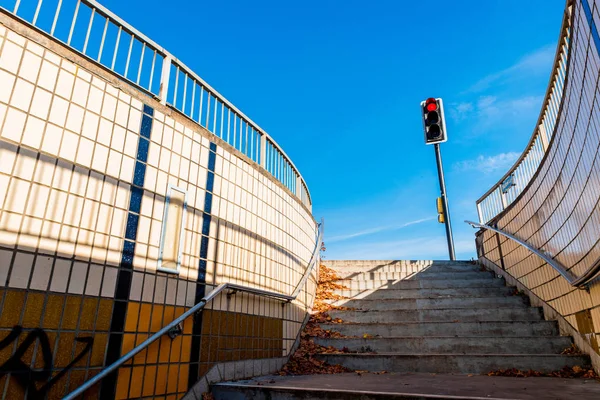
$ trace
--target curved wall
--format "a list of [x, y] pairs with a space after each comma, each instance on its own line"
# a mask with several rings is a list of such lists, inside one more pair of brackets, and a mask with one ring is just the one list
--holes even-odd
[[[43, 397], [60, 398], [189, 308], [220, 283], [230, 282], [288, 294], [293, 293], [314, 251], [317, 227], [309, 209], [285, 186], [254, 161], [188, 118], [126, 83], [122, 79], [6, 13], [0, 13], [0, 321], [0, 397], [7, 399]], [[202, 377], [213, 380], [238, 378], [272, 372], [285, 361], [313, 299], [316, 280], [314, 271], [297, 300], [289, 305], [246, 294], [218, 297], [203, 313], [186, 321], [172, 339], [166, 335], [88, 393], [86, 398], [104, 398], [181, 397]]]
[[[543, 161], [526, 189], [508, 208], [489, 223], [516, 236], [550, 255], [578, 277], [600, 261], [600, 94], [598, 87], [600, 67], [600, 38], [599, 34], [600, 22], [599, 2], [592, 0], [577, 0], [566, 4], [573, 7], [567, 75], [562, 103], [553, 137]], [[600, 282], [597, 278], [590, 283], [588, 291], [575, 288], [540, 258], [534, 255], [515, 242], [491, 231], [483, 231], [478, 234], [477, 242], [481, 261], [493, 263], [550, 306], [582, 335], [597, 354], [600, 333]]]

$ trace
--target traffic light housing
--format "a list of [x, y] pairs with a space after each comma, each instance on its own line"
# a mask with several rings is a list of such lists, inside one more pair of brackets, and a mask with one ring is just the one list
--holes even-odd
[[446, 142], [447, 138], [443, 106], [443, 102], [441, 98], [429, 98], [421, 102], [422, 115], [426, 145]]
[[438, 197], [436, 203], [438, 215], [438, 222], [441, 223], [445, 223], [445, 216], [444, 212], [443, 201], [442, 197]]

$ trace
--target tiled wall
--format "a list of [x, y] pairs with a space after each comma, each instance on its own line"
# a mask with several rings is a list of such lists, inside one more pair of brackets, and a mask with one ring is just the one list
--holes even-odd
[[[0, 398], [60, 398], [188, 309], [220, 283], [231, 282], [291, 294], [300, 280], [315, 246], [316, 224], [308, 209], [287, 189], [256, 164], [196, 124], [127, 85], [116, 82], [116, 77], [0, 12], [0, 315]], [[244, 294], [217, 297], [205, 312], [185, 321], [175, 337], [164, 336], [88, 393], [85, 398], [179, 398], [213, 366], [220, 362], [281, 357], [289, 353], [315, 292], [314, 272], [296, 301], [288, 304]], [[167, 205], [169, 190], [185, 194], [179, 265], [170, 272], [159, 271]]]
[[[561, 109], [552, 142], [538, 172], [522, 195], [503, 213], [493, 221], [501, 229], [511, 233], [550, 255], [562, 264], [577, 278], [600, 260], [600, 91], [597, 86], [600, 69], [600, 17], [599, 2], [592, 0], [573, 1], [567, 78]], [[517, 243], [490, 231], [479, 233], [477, 241], [481, 259], [492, 262], [505, 270], [521, 284], [547, 303], [569, 322], [587, 341], [597, 354], [600, 337], [600, 280], [593, 280], [587, 291], [573, 287], [556, 271]]]

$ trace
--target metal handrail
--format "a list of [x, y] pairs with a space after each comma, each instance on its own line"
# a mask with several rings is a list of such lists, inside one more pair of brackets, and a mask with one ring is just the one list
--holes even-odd
[[476, 223], [471, 221], [465, 220], [465, 222], [475, 228], [480, 228], [490, 230], [502, 235], [516, 242], [544, 260], [549, 265], [568, 281], [570, 285], [579, 288], [584, 288], [600, 271], [600, 260], [593, 265], [584, 273], [580, 277], [576, 277], [561, 263], [535, 247], [511, 234], [492, 226]]
[[296, 287], [292, 295], [288, 295], [245, 286], [231, 283], [225, 283], [221, 284], [214, 290], [204, 297], [195, 305], [173, 321], [162, 328], [126, 354], [104, 369], [99, 373], [63, 398], [63, 400], [73, 400], [84, 393], [87, 390], [120, 367], [151, 344], [189, 317], [199, 312], [212, 300], [220, 293], [227, 289], [237, 292], [239, 291], [267, 297], [286, 302], [290, 302], [296, 299], [302, 289], [302, 287], [317, 263], [317, 255], [321, 247], [322, 235], [323, 235], [322, 224], [319, 224], [319, 230], [315, 246], [307, 267], [303, 276]]
[[[533, 177], [543, 158], [535, 159], [528, 158], [532, 153], [535, 158], [536, 146], [542, 145], [543, 154], [545, 154], [557, 123], [561, 104], [564, 97], [564, 87], [567, 77], [568, 54], [570, 49], [569, 40], [572, 14], [570, 0], [569, 0], [564, 15], [548, 87], [543, 101], [543, 105], [532, 135], [523, 152], [508, 171], [487, 191], [476, 201], [480, 222], [488, 222], [496, 215], [505, 210], [512, 201], [507, 200], [505, 193], [501, 189], [505, 180], [515, 173], [524, 169], [525, 180], [513, 200], [525, 189]], [[492, 216], [485, 216], [482, 207], [485, 201], [491, 198], [497, 192], [499, 197], [493, 205], [501, 208]]]

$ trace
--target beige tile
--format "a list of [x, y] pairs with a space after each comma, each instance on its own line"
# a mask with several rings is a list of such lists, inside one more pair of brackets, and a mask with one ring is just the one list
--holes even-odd
[[0, 55], [0, 67], [14, 74], [17, 73], [23, 52], [23, 48], [9, 41], [5, 41], [4, 46]]
[[123, 152], [123, 151], [125, 144], [125, 136], [126, 132], [125, 129], [117, 125], [115, 125], [113, 129], [111, 148], [112, 149], [119, 152]]
[[82, 131], [82, 135], [94, 141], [96, 140], [99, 123], [99, 116], [90, 112], [86, 112], [84, 118]]
[[39, 149], [41, 145], [45, 128], [46, 122], [40, 119], [30, 115], [27, 120], [22, 139], [22, 144], [31, 147], [35, 149]]
[[104, 98], [104, 102], [103, 102], [101, 115], [105, 118], [109, 119], [110, 120], [114, 120], [117, 106], [117, 99], [114, 97], [110, 95], [105, 95]]
[[97, 141], [105, 146], [110, 147], [112, 135], [113, 126], [113, 122], [102, 117], [100, 120], [97, 137]]
[[89, 270], [89, 274], [87, 280], [87, 284], [85, 290], [85, 295], [97, 296], [100, 294], [100, 290], [102, 281], [103, 272], [104, 268], [100, 265], [96, 264], [91, 264]]
[[8, 286], [14, 288], [28, 288], [29, 279], [31, 274], [31, 270], [33, 265], [34, 255], [26, 253], [17, 252], [11, 272], [9, 280]]
[[83, 108], [71, 103], [68, 112], [66, 124], [66, 128], [70, 130], [75, 133], [79, 134], [81, 131], [83, 122], [84, 112]]
[[144, 284], [144, 274], [142, 273], [137, 272], [133, 272], [133, 274], [130, 292], [130, 300], [136, 301], [140, 301], [141, 299], [142, 292], [142, 288]]
[[93, 158], [94, 142], [86, 137], [81, 137], [79, 142], [79, 146], [77, 150], [76, 158], [76, 162], [90, 169]]
[[29, 51], [25, 51], [19, 72], [19, 76], [25, 79], [34, 84], [36, 83], [41, 64], [42, 59], [40, 56], [36, 55]]
[[23, 112], [11, 107], [9, 107], [5, 117], [4, 129], [2, 130], [1, 134], [3, 138], [11, 140], [15, 142], [20, 142], [25, 124], [26, 118], [26, 114]]
[[[15, 213], [22, 214], [24, 211], [27, 195], [29, 191], [30, 187], [30, 182], [15, 178], [12, 178], [9, 188], [8, 193], [7, 199], [4, 205], [4, 209]], [[14, 231], [18, 231], [18, 227], [14, 226], [7, 227]]]
[[[138, 133], [140, 129], [141, 117], [141, 111], [132, 108], [130, 110], [128, 124], [127, 128], [130, 131]], [[141, 104], [138, 100], [137, 102]]]
[[14, 75], [0, 69], [0, 102], [8, 104], [13, 90], [14, 84], [16, 79]]
[[76, 152], [77, 154], [77, 148], [79, 140], [79, 136], [75, 134], [65, 130], [63, 133], [63, 138], [60, 149], [59, 156], [63, 158], [70, 161], [75, 162]]
[[46, 60], [43, 59], [37, 85], [53, 93], [55, 87], [58, 75], [59, 68], [55, 65]]
[[42, 151], [43, 151], [55, 156], [58, 156], [62, 139], [63, 129], [50, 124], [46, 125], [45, 133], [43, 138], [42, 147]]
[[108, 158], [109, 149], [101, 144], [96, 144], [93, 157], [92, 168], [98, 171], [103, 173], [106, 171]]
[[18, 148], [16, 145], [4, 141], [0, 141], [0, 173], [4, 173], [10, 175], [12, 174], [13, 168], [16, 161]]
[[126, 156], [124, 156], [122, 160], [121, 169], [119, 177], [122, 180], [126, 182], [132, 182], [133, 174], [135, 163], [133, 158]]
[[54, 92], [65, 99], [69, 99], [70, 101], [74, 85], [75, 78], [73, 74], [63, 69], [59, 69], [58, 78], [55, 90]]
[[38, 87], [35, 90], [31, 106], [30, 113], [35, 116], [44, 120], [48, 118], [51, 100], [52, 100], [52, 93]]
[[90, 84], [84, 80], [80, 78], [75, 78], [75, 81], [71, 100], [75, 103], [83, 107], [86, 107], [86, 105], [90, 88]]
[[11, 266], [13, 255], [12, 251], [0, 249], [0, 285], [5, 286], [7, 285], [7, 281], [9, 270]]
[[130, 106], [122, 101], [118, 101], [116, 109], [115, 119], [114, 119], [116, 123], [122, 127], [127, 127], [129, 112]]
[[49, 121], [61, 127], [66, 126], [66, 121], [69, 104], [67, 101], [59, 97], [54, 96], [50, 110], [49, 117]]
[[58, 258], [55, 262], [54, 270], [50, 287], [50, 291], [62, 293], [66, 293], [67, 285], [71, 268], [71, 261]]
[[43, 255], [38, 255], [35, 262], [35, 266], [32, 274], [30, 288], [32, 289], [45, 291], [47, 290], [52, 270], [53, 263], [54, 261], [54, 257]]
[[110, 297], [110, 298], [114, 297], [115, 290], [117, 277], [117, 268], [105, 267], [104, 270], [104, 274], [102, 282], [102, 287], [101, 296], [106, 297]]

